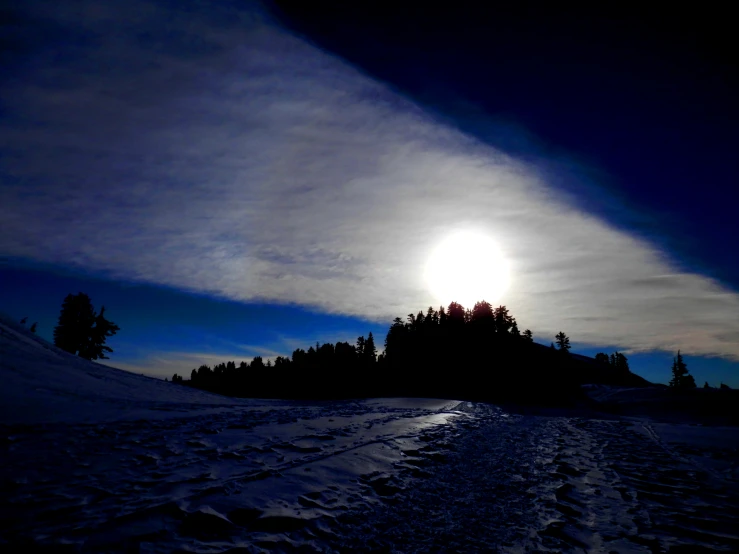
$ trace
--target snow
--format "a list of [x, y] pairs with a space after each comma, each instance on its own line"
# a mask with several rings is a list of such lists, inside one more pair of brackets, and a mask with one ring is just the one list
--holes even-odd
[[180, 386], [149, 377], [139, 375], [85, 360], [61, 350], [0, 314], [0, 368], [2, 372], [2, 405], [0, 409], [0, 421], [5, 423], [94, 422], [138, 418], [157, 418], [233, 406], [247, 406], [250, 402], [231, 399]]
[[0, 322], [0, 460], [0, 488], [0, 550], [27, 551], [49, 544], [75, 552], [193, 552], [334, 551], [666, 552], [672, 550], [738, 551], [739, 482], [736, 428], [658, 422], [646, 419], [563, 415], [520, 415], [491, 405], [448, 399], [380, 399], [317, 403], [229, 399], [72, 357], [4, 318]]

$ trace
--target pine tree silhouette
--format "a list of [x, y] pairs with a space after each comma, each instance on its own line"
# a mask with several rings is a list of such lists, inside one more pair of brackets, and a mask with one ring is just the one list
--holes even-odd
[[96, 315], [90, 297], [82, 292], [75, 295], [69, 294], [64, 300], [57, 325], [53, 330], [54, 344], [61, 349], [89, 360], [106, 359], [105, 353], [109, 353], [113, 350], [105, 344], [106, 339], [115, 334], [119, 330], [118, 326], [104, 317], [105, 308], [102, 306], [100, 313]]
[[364, 359], [366, 362], [371, 364], [376, 362], [376, 349], [372, 332], [370, 332], [364, 344], [363, 353]]
[[677, 356], [673, 361], [672, 370], [673, 377], [669, 384], [670, 387], [682, 389], [696, 388], [696, 384], [692, 375], [690, 375], [684, 362], [680, 351], [678, 351]]
[[571, 347], [569, 338], [564, 332], [560, 331], [555, 337], [558, 348], [561, 351], [568, 352]]
[[105, 345], [106, 339], [116, 334], [120, 328], [115, 324], [104, 317], [105, 308], [103, 305], [99, 314], [95, 316], [94, 325], [90, 330], [87, 347], [80, 356], [90, 360], [105, 359], [110, 359], [104, 354], [113, 352], [112, 348]]
[[86, 350], [90, 331], [95, 321], [95, 313], [90, 299], [88, 295], [80, 292], [76, 295], [68, 294], [63, 302], [57, 326], [54, 328], [53, 335], [55, 345], [65, 351], [73, 354], [77, 354]]

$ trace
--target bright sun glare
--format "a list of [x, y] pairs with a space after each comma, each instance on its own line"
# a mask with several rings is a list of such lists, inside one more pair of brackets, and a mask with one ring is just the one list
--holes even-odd
[[510, 270], [509, 265], [494, 240], [482, 234], [473, 232], [459, 232], [445, 239], [433, 252], [425, 267], [425, 279], [431, 292], [444, 307], [453, 301], [457, 302], [470, 309], [476, 301], [485, 300], [494, 305], [510, 286]]

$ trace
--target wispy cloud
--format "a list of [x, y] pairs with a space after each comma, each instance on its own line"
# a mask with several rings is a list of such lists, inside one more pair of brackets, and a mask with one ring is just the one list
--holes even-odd
[[512, 263], [513, 286], [502, 301], [537, 334], [551, 335], [562, 328], [580, 343], [620, 345], [638, 351], [681, 348], [696, 354], [713, 354], [739, 359], [739, 295], [706, 277], [684, 271], [653, 245], [584, 212], [548, 184], [536, 167], [512, 158], [433, 120], [416, 106], [337, 59], [249, 13], [194, 14], [186, 10], [169, 12], [155, 3], [136, 1], [123, 4], [80, 2], [74, 13], [62, 3], [46, 19], [72, 29], [76, 39], [55, 59], [40, 49], [0, 90], [0, 99], [14, 116], [0, 120], [0, 254], [81, 267], [120, 278], [163, 284], [230, 298], [306, 305], [337, 313], [387, 319], [435, 303], [422, 281], [423, 265], [434, 246], [452, 230], [475, 228], [494, 236]]

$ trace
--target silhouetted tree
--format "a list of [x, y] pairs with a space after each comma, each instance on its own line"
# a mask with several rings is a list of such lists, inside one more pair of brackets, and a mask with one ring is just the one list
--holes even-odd
[[683, 389], [696, 388], [696, 384], [693, 376], [689, 374], [687, 367], [683, 360], [681, 353], [678, 350], [677, 357], [673, 359], [672, 372], [673, 376], [669, 384], [673, 388]]
[[533, 342], [533, 335], [531, 330], [530, 329], [526, 329], [523, 333], [523, 338], [528, 342]]
[[368, 363], [373, 364], [376, 362], [376, 348], [372, 332], [370, 332], [364, 344], [363, 355], [364, 360]]
[[447, 313], [447, 321], [452, 324], [456, 325], [460, 325], [464, 324], [465, 320], [465, 310], [461, 304], [453, 302], [448, 306]]
[[604, 365], [613, 370], [620, 373], [629, 373], [630, 370], [626, 356], [621, 353], [616, 351], [610, 355], [610, 356], [604, 353], [597, 353], [595, 357], [595, 361], [600, 364]]
[[105, 307], [102, 306], [99, 314], [95, 315], [94, 326], [90, 329], [86, 346], [79, 354], [82, 357], [90, 360], [105, 359], [110, 359], [104, 354], [113, 352], [112, 348], [105, 345], [106, 340], [117, 333], [121, 328], [104, 317]]
[[721, 384], [720, 382], [720, 390], [731, 390], [731, 387], [730, 387], [722, 382]]
[[705, 381], [704, 384], [703, 388], [705, 389], [709, 389], [710, 387], [707, 381]]
[[[364, 359], [365, 355], [365, 340], [364, 336], [357, 337], [356, 347], [356, 351], [359, 359]], [[413, 325], [416, 325], [416, 319], [417, 318], [413, 317]], [[413, 316], [410, 313], [409, 316]]]
[[474, 304], [471, 314], [470, 322], [492, 326], [495, 322], [495, 313], [491, 304], [483, 300]]
[[56, 346], [69, 353], [76, 354], [83, 352], [87, 349], [91, 330], [95, 323], [95, 313], [89, 295], [82, 293], [75, 295], [70, 294], [64, 299], [59, 318], [58, 323], [53, 332], [54, 342]]
[[37, 322], [35, 322], [31, 325], [30, 330], [30, 332], [35, 334], [37, 329]]
[[505, 306], [500, 306], [494, 310], [495, 329], [497, 333], [504, 334], [508, 333], [515, 323], [514, 318], [510, 314], [508, 310]]
[[610, 362], [613, 369], [619, 372], [625, 373], [630, 371], [627, 357], [620, 352], [616, 352], [611, 355]]
[[20, 324], [22, 325], [25, 325], [27, 321], [28, 317], [26, 317], [28, 316], [24, 317], [20, 320]]
[[556, 342], [559, 350], [561, 351], [568, 352], [571, 347], [569, 338], [564, 332], [560, 331], [555, 337]]

